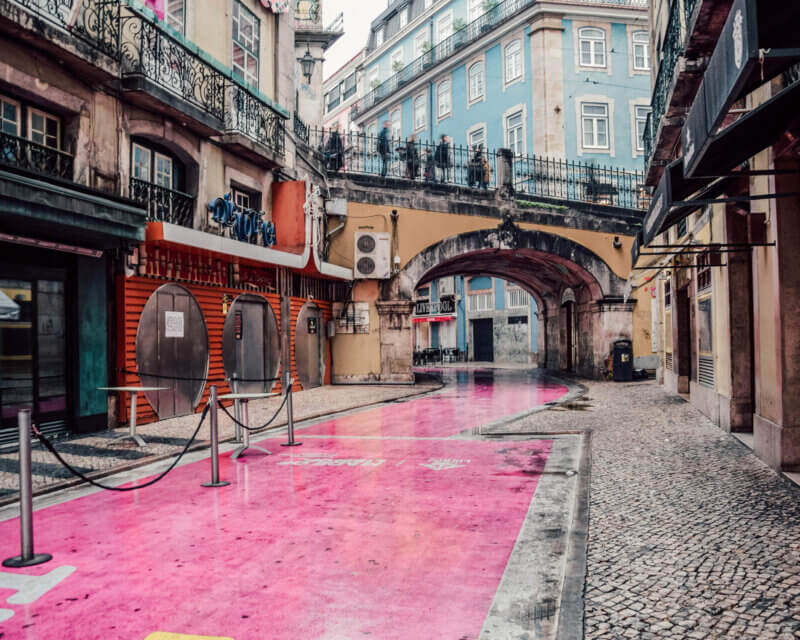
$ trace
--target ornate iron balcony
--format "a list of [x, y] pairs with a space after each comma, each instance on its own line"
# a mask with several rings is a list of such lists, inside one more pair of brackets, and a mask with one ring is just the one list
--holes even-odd
[[209, 115], [221, 121], [225, 120], [225, 89], [227, 80], [224, 74], [168, 33], [139, 14], [132, 11], [121, 18], [121, 61], [123, 78], [133, 76], [143, 77]]
[[225, 113], [225, 127], [226, 133], [238, 133], [247, 137], [278, 155], [283, 155], [285, 148], [285, 126], [284, 119], [272, 108], [248, 90], [230, 81], [227, 90], [227, 99], [228, 107]]
[[120, 0], [5, 0], [8, 6], [16, 6], [22, 8], [25, 12], [43, 23], [65, 30], [115, 59], [119, 58], [119, 48]]
[[309, 128], [307, 124], [300, 118], [297, 112], [294, 112], [293, 123], [294, 121], [294, 132], [298, 139], [302, 141], [307, 144], [309, 143]]
[[0, 164], [6, 165], [72, 181], [73, 175], [74, 160], [72, 155], [7, 133], [0, 132]]
[[193, 227], [195, 200], [193, 196], [145, 181], [134, 178], [130, 179], [130, 198], [144, 206], [147, 211], [147, 221], [165, 222], [190, 228]]
[[[650, 118], [651, 140], [655, 138], [659, 128], [660, 122], [667, 109], [667, 98], [672, 86], [676, 65], [684, 50], [684, 26], [681, 20], [680, 5], [679, 0], [673, 0], [671, 7], [664, 40], [663, 51], [663, 57], [656, 78], [651, 100], [652, 109]], [[645, 157], [649, 158], [651, 154], [647, 153]]]

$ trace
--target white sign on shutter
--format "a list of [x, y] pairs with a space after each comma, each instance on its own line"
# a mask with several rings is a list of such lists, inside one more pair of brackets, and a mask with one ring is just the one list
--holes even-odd
[[165, 338], [184, 338], [184, 312], [165, 311]]

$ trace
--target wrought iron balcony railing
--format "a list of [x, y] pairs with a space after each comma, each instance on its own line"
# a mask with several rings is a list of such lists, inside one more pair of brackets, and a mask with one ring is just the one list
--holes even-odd
[[294, 112], [293, 122], [294, 124], [294, 132], [298, 139], [307, 144], [309, 143], [309, 128], [306, 124], [299, 116], [297, 112]]
[[[681, 3], [677, 0], [672, 1], [663, 46], [663, 54], [654, 85], [651, 101], [652, 109], [650, 119], [651, 143], [658, 131], [661, 119], [666, 112], [668, 95], [670, 91], [677, 63], [684, 50], [684, 39], [685, 29], [681, 17]], [[645, 157], [649, 158], [651, 154], [647, 153]]]
[[111, 57], [117, 59], [119, 55], [119, 29], [121, 0], [6, 0], [7, 7], [19, 7], [29, 15], [45, 24], [63, 29]]
[[417, 301], [415, 308], [415, 315], [419, 316], [438, 315], [454, 314], [456, 313], [454, 297], [448, 297], [435, 302], [425, 301]]
[[278, 155], [283, 155], [285, 148], [285, 128], [284, 119], [266, 103], [258, 98], [250, 91], [234, 83], [229, 83], [227, 91], [227, 107], [225, 113], [225, 127], [226, 133], [240, 133]]
[[[480, 16], [431, 48], [398, 71], [385, 81], [379, 84], [351, 107], [351, 113], [360, 113], [383, 101], [397, 90], [469, 44], [473, 43], [497, 26], [526, 8], [535, 4], [540, 0], [505, 0], [497, 3]], [[645, 9], [648, 7], [648, 0], [575, 0], [576, 3]]]
[[[356, 133], [340, 134], [338, 142], [326, 129], [312, 128], [310, 132], [310, 146], [319, 153], [330, 175], [337, 173], [363, 174], [480, 189], [496, 189], [497, 151], [470, 148], [462, 145], [448, 145], [446, 153], [441, 153], [438, 144], [421, 141], [410, 141], [397, 138], [381, 141], [379, 137]], [[645, 186], [643, 172], [590, 163], [517, 154], [513, 156], [512, 165], [515, 192], [522, 195], [643, 210], [649, 206], [649, 189]]]
[[0, 132], [0, 164], [28, 170], [45, 175], [73, 181], [74, 160], [72, 155], [11, 134]]
[[147, 221], [165, 222], [186, 227], [192, 229], [195, 205], [195, 198], [188, 194], [131, 177], [130, 184], [130, 198], [143, 205], [147, 212]]
[[121, 62], [123, 78], [134, 76], [143, 77], [209, 115], [221, 121], [225, 118], [225, 90], [227, 79], [224, 74], [170, 34], [138, 13], [130, 12], [121, 18]]

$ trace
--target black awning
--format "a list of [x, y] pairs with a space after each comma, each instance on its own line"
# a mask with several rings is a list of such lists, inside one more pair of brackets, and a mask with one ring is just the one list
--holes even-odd
[[714, 176], [725, 175], [763, 150], [776, 143], [800, 116], [800, 80], [781, 91], [770, 99], [715, 135], [708, 136], [694, 157], [694, 176]]
[[800, 2], [783, 0], [735, 0], [704, 75], [703, 81], [690, 110], [682, 132], [686, 176], [698, 176], [706, 174], [701, 167], [709, 141], [722, 125], [732, 105], [761, 85], [779, 75], [800, 60], [797, 33], [800, 26]]
[[[704, 205], [706, 201], [717, 197], [729, 187], [734, 178], [726, 177], [716, 179], [712, 178], [685, 178], [683, 158], [680, 158], [666, 167], [658, 186], [652, 197], [651, 206], [643, 221], [641, 245], [646, 247], [658, 235]], [[692, 204], [695, 199], [698, 204]], [[695, 198], [689, 198], [695, 194]]]

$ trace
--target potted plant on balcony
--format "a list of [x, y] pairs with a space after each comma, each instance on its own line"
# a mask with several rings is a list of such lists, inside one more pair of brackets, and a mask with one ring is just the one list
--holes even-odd
[[423, 61], [422, 65], [424, 71], [429, 68], [433, 65], [433, 46], [429, 42], [425, 41], [422, 46], [423, 50]]
[[468, 31], [466, 28], [466, 22], [461, 18], [454, 21], [453, 27], [454, 31], [453, 38], [453, 45], [455, 49], [459, 49], [467, 43], [468, 37]]
[[482, 6], [484, 13], [481, 17], [482, 22], [481, 25], [481, 33], [484, 33], [490, 30], [499, 19], [500, 12], [499, 7], [501, 3], [500, 0], [483, 0]]

